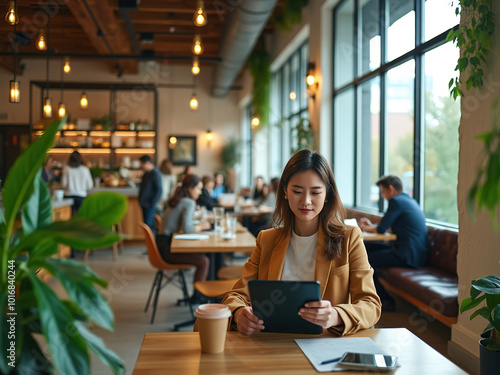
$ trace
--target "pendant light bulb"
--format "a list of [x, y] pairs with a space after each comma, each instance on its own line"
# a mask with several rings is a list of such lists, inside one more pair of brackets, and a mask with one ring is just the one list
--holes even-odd
[[258, 116], [253, 116], [251, 120], [251, 125], [253, 129], [257, 128], [260, 124], [260, 120]]
[[47, 48], [46, 38], [45, 33], [45, 29], [41, 28], [43, 29], [40, 29], [38, 39], [37, 37], [36, 45], [37, 49], [42, 50], [46, 50]]
[[64, 102], [60, 102], [58, 108], [58, 115], [60, 119], [66, 115], [66, 110]]
[[9, 102], [12, 103], [20, 103], [20, 96], [19, 81], [13, 80], [11, 80], [10, 83], [9, 98]]
[[50, 97], [45, 97], [44, 100], [43, 113], [43, 117], [46, 118], [52, 118], [52, 101]]
[[80, 107], [83, 109], [87, 109], [88, 107], [88, 100], [85, 92], [83, 92], [80, 99]]
[[200, 72], [199, 58], [198, 56], [194, 56], [193, 59], [192, 69], [191, 70], [193, 75], [198, 75]]
[[200, 27], [206, 25], [207, 21], [207, 15], [205, 10], [204, 5], [202, 0], [198, 0], [196, 5], [196, 9], [194, 14], [193, 17], [193, 22], [196, 26]]
[[192, 52], [196, 55], [200, 55], [203, 53], [204, 49], [204, 47], [201, 38], [199, 34], [195, 34], [193, 41], [192, 50]]
[[189, 102], [191, 110], [197, 110], [198, 106], [198, 101], [196, 97], [196, 94], [193, 94], [191, 98], [190, 103]]
[[19, 22], [19, 18], [17, 13], [15, 1], [9, 1], [8, 8], [5, 18], [5, 19], [10, 25], [14, 25], [18, 23]]
[[66, 57], [65, 60], [63, 68], [64, 73], [68, 74], [71, 70], [70, 62], [69, 61], [69, 57]]

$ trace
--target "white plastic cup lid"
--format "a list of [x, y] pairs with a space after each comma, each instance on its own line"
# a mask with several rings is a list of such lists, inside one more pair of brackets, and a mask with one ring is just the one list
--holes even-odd
[[231, 312], [227, 306], [223, 304], [204, 304], [199, 306], [194, 315], [198, 318], [207, 319], [218, 319], [227, 318], [231, 316]]

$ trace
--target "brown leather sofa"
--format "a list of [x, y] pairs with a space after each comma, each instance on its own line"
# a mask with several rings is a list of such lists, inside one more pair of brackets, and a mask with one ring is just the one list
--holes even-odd
[[[450, 326], [456, 322], [458, 313], [458, 279], [456, 269], [458, 231], [427, 225], [429, 234], [429, 243], [430, 249], [427, 264], [420, 269], [392, 267], [381, 270], [379, 280], [386, 289], [398, 295], [446, 325]], [[375, 224], [381, 220], [381, 216], [365, 213], [351, 209], [347, 209], [347, 218], [356, 218], [367, 217]]]

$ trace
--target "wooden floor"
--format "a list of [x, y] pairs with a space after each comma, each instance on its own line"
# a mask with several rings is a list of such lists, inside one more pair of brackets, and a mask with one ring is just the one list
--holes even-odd
[[[123, 358], [126, 364], [126, 374], [132, 373], [145, 332], [163, 332], [172, 330], [174, 324], [187, 320], [189, 316], [188, 308], [184, 306], [176, 306], [177, 299], [181, 297], [181, 292], [171, 285], [161, 292], [154, 324], [150, 324], [150, 311], [144, 314], [144, 308], [155, 272], [149, 263], [145, 251], [145, 246], [137, 245], [127, 245], [124, 250], [123, 254], [119, 254], [117, 262], [113, 261], [112, 250], [100, 250], [91, 254], [86, 263], [104, 279], [110, 284], [104, 294], [111, 306], [115, 314], [115, 332], [111, 333], [97, 327], [93, 328], [93, 332], [100, 336], [110, 348]], [[397, 312], [383, 313], [381, 318], [376, 327], [405, 327], [411, 331], [442, 354], [447, 356], [447, 343], [451, 337], [451, 329], [402, 300], [396, 300]], [[112, 374], [110, 370], [102, 364], [98, 358], [92, 355], [92, 374], [96, 375], [105, 374]], [[57, 292], [61, 292], [60, 287], [57, 282], [49, 282]], [[76, 259], [82, 261], [83, 253], [78, 253]], [[187, 326], [182, 331], [192, 331], [192, 326]], [[192, 281], [187, 282], [192, 289]], [[235, 260], [240, 263], [246, 259]], [[193, 274], [189, 274], [190, 281]]]

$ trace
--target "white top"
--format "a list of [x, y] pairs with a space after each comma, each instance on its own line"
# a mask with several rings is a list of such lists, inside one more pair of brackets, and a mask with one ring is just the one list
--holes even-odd
[[174, 174], [166, 175], [162, 173], [161, 175], [162, 189], [162, 194], [160, 200], [158, 204], [161, 209], [163, 210], [167, 201], [173, 193], [175, 190], [177, 182], [177, 178]]
[[87, 191], [93, 187], [93, 182], [91, 174], [89, 168], [81, 164], [78, 168], [72, 168], [68, 166], [64, 167], [62, 179], [62, 187], [66, 189], [65, 194], [67, 196], [72, 196], [87, 197]]
[[297, 235], [292, 230], [292, 234], [286, 255], [281, 280], [300, 281], [315, 281], [315, 266], [316, 256], [317, 238], [318, 234], [317, 232], [311, 236], [302, 237]]

